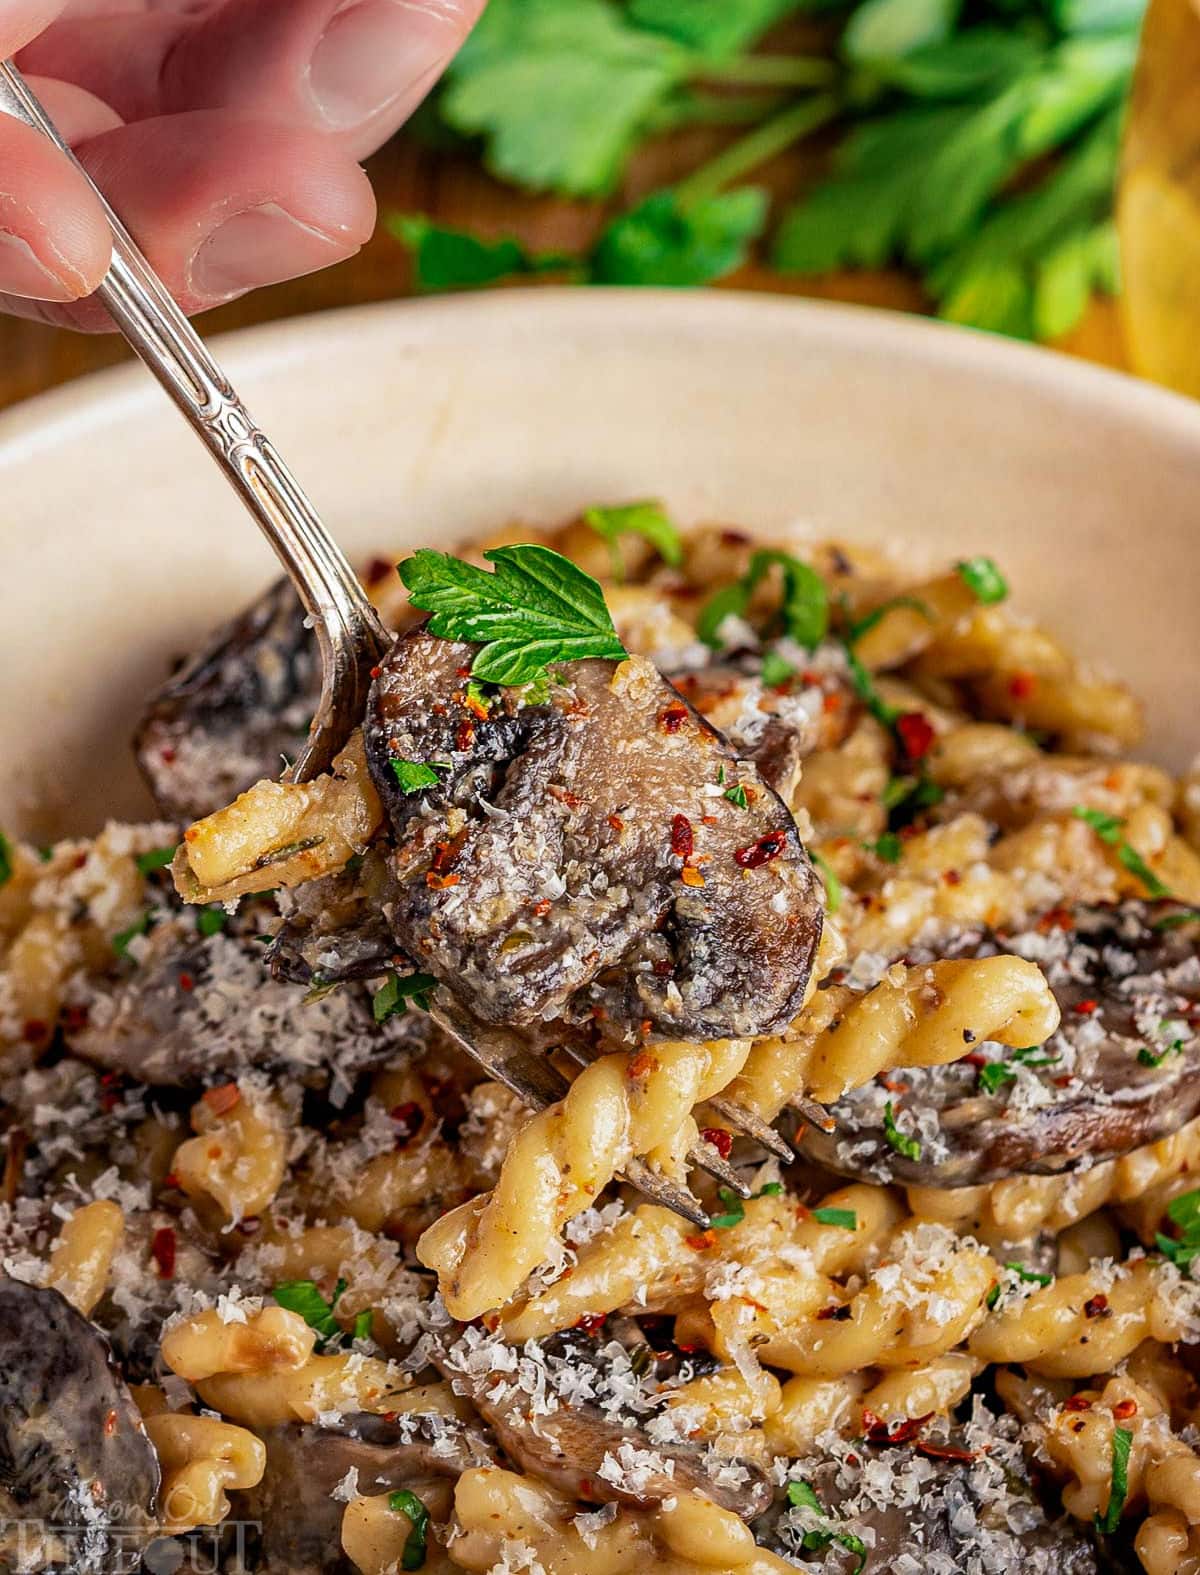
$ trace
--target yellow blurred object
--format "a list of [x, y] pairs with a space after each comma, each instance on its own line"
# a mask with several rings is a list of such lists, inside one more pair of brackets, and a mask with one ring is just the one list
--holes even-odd
[[1127, 127], [1118, 199], [1125, 333], [1130, 360], [1136, 372], [1200, 398], [1200, 0], [1151, 0], [1146, 14]]

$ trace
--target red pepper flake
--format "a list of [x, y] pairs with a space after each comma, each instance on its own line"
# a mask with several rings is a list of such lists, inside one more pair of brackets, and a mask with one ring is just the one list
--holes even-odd
[[438, 842], [431, 863], [432, 870], [436, 873], [442, 873], [452, 867], [463, 845], [464, 835], [461, 834], [455, 838]]
[[895, 722], [895, 728], [906, 754], [911, 761], [918, 761], [926, 756], [936, 741], [936, 734], [927, 717], [921, 712], [908, 712], [900, 715]]
[[843, 1321], [849, 1319], [851, 1315], [850, 1304], [833, 1304], [817, 1310], [816, 1317], [818, 1321]]
[[681, 1353], [687, 1355], [692, 1354], [700, 1348], [697, 1344], [693, 1343], [676, 1342], [676, 1349]]
[[982, 1067], [988, 1064], [986, 1058], [981, 1054], [972, 1052], [964, 1055], [961, 1059], [962, 1063], [978, 1068]]
[[246, 1237], [252, 1237], [258, 1234], [262, 1227], [262, 1220], [256, 1216], [248, 1216], [240, 1221], [237, 1226], [239, 1233]]
[[186, 993], [192, 992], [195, 987], [195, 981], [192, 975], [186, 972], [181, 972], [178, 977], [178, 985], [180, 989]]
[[989, 1446], [985, 1445], [978, 1450], [972, 1451], [952, 1446], [931, 1443], [918, 1439], [914, 1444], [914, 1449], [919, 1453], [931, 1458], [965, 1462], [973, 1462], [988, 1451]]
[[676, 734], [682, 729], [688, 720], [689, 714], [687, 706], [680, 701], [669, 705], [660, 712], [658, 719], [659, 725], [663, 731], [669, 734]]
[[1107, 1296], [1102, 1293], [1098, 1293], [1085, 1302], [1083, 1311], [1086, 1317], [1090, 1319], [1105, 1315], [1109, 1310], [1109, 1304]]
[[64, 1029], [68, 1032], [80, 1031], [87, 1026], [89, 1019], [89, 1008], [85, 1005], [70, 1005], [65, 1007], [62, 1016], [62, 1022]]
[[461, 678], [470, 678], [471, 670], [469, 666], [461, 666], [456, 669], [457, 676]]
[[1092, 1406], [1092, 1401], [1080, 1394], [1071, 1395], [1064, 1403], [1063, 1410], [1070, 1412], [1080, 1412], [1090, 1410]]
[[111, 1071], [103, 1074], [100, 1079], [101, 1097], [101, 1109], [107, 1113], [112, 1111], [120, 1101], [123, 1084], [122, 1073]]
[[392, 572], [393, 566], [389, 560], [379, 557], [373, 557], [369, 562], [365, 570], [365, 579], [368, 586], [377, 584]]
[[172, 1171], [166, 1174], [163, 1179], [163, 1185], [164, 1189], [179, 1188], [180, 1183], [177, 1174]]
[[648, 1051], [641, 1051], [632, 1058], [627, 1069], [629, 1077], [636, 1080], [646, 1076], [657, 1067], [658, 1063], [655, 1057]]
[[570, 809], [578, 808], [582, 802], [581, 798], [572, 791], [558, 784], [550, 784], [546, 790], [555, 800], [560, 802]]
[[749, 869], [760, 867], [781, 854], [787, 844], [787, 832], [781, 829], [767, 833], [751, 844], [734, 851], [735, 862], [742, 868]]
[[586, 1314], [580, 1317], [573, 1327], [588, 1335], [594, 1334], [602, 1328], [606, 1321], [607, 1314], [602, 1313], [596, 1314]]
[[1068, 932], [1074, 928], [1073, 918], [1068, 909], [1057, 907], [1050, 910], [1037, 920], [1035, 928], [1041, 933], [1046, 933], [1055, 928]]
[[842, 697], [837, 691], [824, 694], [822, 701], [822, 709], [825, 714], [833, 714], [839, 712], [842, 706]]
[[395, 1142], [396, 1149], [403, 1149], [420, 1131], [425, 1121], [425, 1114], [419, 1103], [410, 1100], [397, 1105], [389, 1111], [390, 1118], [398, 1129]]
[[472, 749], [475, 738], [475, 727], [473, 722], [465, 720], [458, 724], [456, 731], [455, 747], [458, 752], [467, 752]]
[[956, 886], [962, 883], [962, 875], [957, 869], [948, 869], [942, 873], [942, 879], [944, 883], [950, 886]]
[[49, 1035], [49, 1026], [44, 1020], [36, 1019], [29, 1019], [24, 1022], [22, 1030], [22, 1037], [27, 1043], [34, 1044], [39, 1043]]
[[752, 539], [746, 532], [736, 529], [727, 527], [720, 531], [719, 539], [721, 544], [727, 546], [740, 546], [749, 545]]
[[708, 1250], [716, 1244], [716, 1232], [711, 1228], [701, 1233], [685, 1237], [685, 1244], [690, 1248], [697, 1251]]
[[535, 916], [540, 917], [544, 916], [551, 911], [552, 904], [550, 899], [541, 899], [534, 905], [533, 912]]
[[204, 1103], [214, 1115], [222, 1115], [236, 1107], [242, 1097], [237, 1082], [226, 1083], [206, 1090], [202, 1097]]
[[1036, 691], [1038, 684], [1037, 674], [1027, 671], [1017, 671], [1009, 680], [1008, 689], [1011, 697], [1018, 700], [1030, 699]]
[[692, 823], [685, 815], [677, 814], [672, 819], [671, 840], [671, 850], [674, 855], [686, 861], [690, 859], [694, 852], [694, 833]]
[[175, 749], [169, 745], [161, 749], [160, 754], [161, 761], [166, 764], [173, 764], [177, 758]]
[[732, 1150], [733, 1142], [732, 1134], [728, 1130], [714, 1127], [707, 1127], [701, 1130], [701, 1137], [714, 1147], [723, 1159], [728, 1159]]
[[868, 1408], [864, 1408], [862, 1415], [863, 1426], [869, 1441], [873, 1443], [892, 1444], [901, 1444], [910, 1442], [933, 1417], [933, 1412], [927, 1413], [919, 1417], [906, 1419], [897, 1423], [886, 1423]]
[[151, 1254], [158, 1268], [159, 1278], [170, 1279], [174, 1276], [176, 1259], [176, 1233], [171, 1227], [164, 1227], [155, 1231], [151, 1243]]
[[618, 833], [624, 830], [624, 823], [620, 816], [615, 814], [611, 814], [607, 816], [607, 821], [610, 827]]
[[684, 884], [690, 887], [701, 887], [705, 885], [705, 878], [700, 870], [691, 865], [686, 865], [681, 872], [681, 879]]
[[461, 698], [461, 703], [478, 720], [482, 721], [488, 718], [488, 708], [478, 699], [468, 694], [464, 694]]
[[879, 1080], [884, 1088], [890, 1092], [897, 1094], [902, 1094], [908, 1092], [910, 1085], [901, 1081], [894, 1081], [881, 1076]]
[[382, 673], [382, 667], [377, 665], [370, 668], [369, 673], [370, 677], [374, 680], [379, 678]]
[[1088, 1016], [1092, 1014], [1097, 1010], [1098, 1002], [1094, 999], [1089, 998], [1081, 1001], [1075, 1005], [1074, 1010], [1078, 1015]]
[[1112, 1407], [1112, 1415], [1114, 1419], [1120, 1421], [1128, 1419], [1137, 1413], [1138, 1406], [1136, 1401], [1130, 1398], [1121, 1401]]
[[459, 883], [461, 878], [456, 872], [442, 875], [431, 870], [426, 873], [426, 884], [430, 889], [443, 890], [450, 888]]
[[1060, 1088], [1065, 1088], [1071, 1085], [1072, 1077], [1069, 1073], [1053, 1078], [1053, 1085]]
[[653, 971], [656, 976], [661, 977], [669, 977], [673, 975], [674, 971], [674, 963], [669, 959], [661, 959], [653, 964]]

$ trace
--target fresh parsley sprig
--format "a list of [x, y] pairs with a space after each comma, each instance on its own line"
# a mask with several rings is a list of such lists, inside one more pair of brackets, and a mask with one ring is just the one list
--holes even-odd
[[885, 1105], [883, 1122], [884, 1134], [887, 1143], [901, 1156], [914, 1161], [920, 1159], [922, 1152], [922, 1145], [919, 1140], [903, 1132], [897, 1125], [893, 1103], [889, 1100]]
[[14, 859], [12, 845], [4, 833], [0, 830], [0, 889], [11, 880], [14, 870]]
[[620, 537], [627, 535], [639, 536], [650, 544], [665, 563], [672, 567], [679, 567], [683, 561], [683, 545], [679, 531], [660, 503], [653, 499], [618, 506], [594, 506], [584, 511], [584, 522], [607, 543], [611, 556], [614, 579], [621, 581], [624, 577], [624, 563], [620, 548]]
[[436, 978], [428, 973], [416, 972], [406, 976], [401, 976], [392, 971], [374, 994], [372, 1002], [374, 1022], [381, 1024], [396, 1016], [405, 1015], [409, 1001], [420, 1010], [427, 1010], [429, 997], [437, 984]]
[[410, 1521], [411, 1529], [406, 1539], [401, 1555], [400, 1567], [404, 1572], [422, 1569], [426, 1563], [428, 1531], [431, 1519], [430, 1511], [421, 1498], [410, 1490], [401, 1489], [389, 1493], [388, 1508], [392, 1513], [403, 1515]]
[[369, 1308], [356, 1314], [351, 1331], [344, 1330], [335, 1315], [335, 1309], [347, 1287], [347, 1280], [339, 1278], [328, 1301], [313, 1280], [298, 1280], [279, 1282], [271, 1292], [278, 1305], [298, 1314], [317, 1334], [316, 1351], [321, 1354], [330, 1344], [342, 1344], [348, 1340], [362, 1340], [370, 1337], [373, 1315]]
[[1103, 843], [1114, 848], [1119, 862], [1141, 882], [1151, 898], [1165, 898], [1171, 895], [1170, 888], [1159, 878], [1142, 857], [1122, 835], [1125, 823], [1122, 818], [1077, 804], [1072, 811], [1073, 816], [1087, 823]]
[[1113, 1429], [1110, 1462], [1110, 1489], [1107, 1507], [1103, 1517], [1097, 1514], [1094, 1518], [1095, 1529], [1099, 1534], [1110, 1535], [1117, 1531], [1128, 1492], [1128, 1466], [1132, 1441], [1132, 1431], [1118, 1426]]
[[812, 650], [825, 638], [829, 624], [828, 590], [822, 577], [809, 565], [789, 553], [772, 548], [755, 551], [743, 576], [715, 593], [702, 607], [697, 620], [697, 632], [702, 642], [719, 649], [721, 627], [729, 616], [744, 618], [756, 590], [773, 567], [779, 567], [782, 581], [782, 598], [777, 616], [784, 632], [800, 645]]
[[539, 545], [527, 544], [492, 549], [483, 555], [495, 568], [490, 572], [450, 555], [423, 548], [397, 566], [414, 606], [431, 613], [428, 628], [437, 637], [481, 644], [470, 668], [475, 679], [503, 685], [521, 685], [538, 679], [552, 664], [585, 658], [624, 659], [627, 654], [616, 633], [599, 584], [563, 556]]
[[1179, 1195], [1167, 1205], [1167, 1217], [1179, 1230], [1178, 1236], [1172, 1237], [1160, 1232], [1155, 1237], [1156, 1245], [1166, 1258], [1186, 1273], [1190, 1270], [1193, 1259], [1200, 1255], [1200, 1191], [1193, 1190]]

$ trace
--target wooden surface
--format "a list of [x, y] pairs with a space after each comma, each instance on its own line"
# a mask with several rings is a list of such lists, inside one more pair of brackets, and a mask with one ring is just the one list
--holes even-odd
[[[379, 200], [381, 223], [373, 240], [358, 256], [330, 270], [260, 291], [205, 315], [199, 321], [205, 335], [292, 315], [408, 294], [409, 274], [405, 253], [381, 222], [388, 213], [422, 211], [450, 224], [468, 224], [491, 236], [511, 232], [538, 249], [575, 251], [586, 247], [604, 220], [601, 206], [524, 196], [492, 181], [469, 159], [432, 150], [402, 136], [383, 149], [367, 166]], [[121, 359], [128, 353], [115, 338], [85, 336], [0, 317], [0, 408]], [[777, 291], [917, 311], [929, 309], [918, 285], [898, 272], [837, 274], [816, 279], [788, 280], [760, 266], [750, 266], [725, 281], [726, 286]], [[673, 179], [709, 153], [722, 134], [700, 129], [664, 139], [638, 157], [622, 197], [627, 202]], [[1125, 365], [1115, 304], [1095, 301], [1083, 323], [1060, 344], [1064, 350], [1111, 366]], [[755, 178], [787, 194], [795, 191], [815, 170], [821, 153], [802, 149], [757, 172]]]

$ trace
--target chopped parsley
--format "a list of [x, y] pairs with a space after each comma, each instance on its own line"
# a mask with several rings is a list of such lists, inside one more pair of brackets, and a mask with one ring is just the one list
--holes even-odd
[[876, 721], [891, 731], [901, 714], [900, 709], [887, 703], [878, 692], [871, 674], [854, 651], [851, 641], [847, 639], [844, 647], [851, 682], [856, 694]]
[[[1163, 1064], [1169, 1056], [1182, 1053], [1186, 1041], [1184, 1037], [1176, 1037], [1156, 1052], [1144, 1045], [1139, 1049], [1137, 1057], [1140, 1064], [1150, 1067], [1157, 1067]], [[1171, 1031], [1172, 1027], [1181, 1026], [1168, 1019], [1163, 1019], [1158, 1026], [1158, 1031], [1162, 1033]]]
[[1151, 928], [1157, 931], [1167, 930], [1179, 927], [1185, 924], [1200, 921], [1200, 908], [1189, 906], [1167, 915], [1153, 922]]
[[431, 974], [417, 972], [407, 976], [399, 976], [392, 970], [371, 1000], [375, 1023], [381, 1024], [393, 1017], [405, 1014], [409, 1001], [422, 1010], [428, 1010], [428, 997], [436, 987], [437, 981]]
[[1142, 857], [1122, 835], [1125, 823], [1122, 818], [1080, 805], [1075, 805], [1071, 814], [1089, 825], [1102, 842], [1115, 848], [1119, 862], [1141, 881], [1150, 897], [1155, 898], [1169, 897], [1171, 893]]
[[837, 1227], [853, 1231], [857, 1229], [857, 1216], [856, 1211], [831, 1207], [823, 1207], [812, 1210], [812, 1218], [820, 1224]]
[[197, 927], [200, 934], [207, 938], [220, 933], [228, 923], [229, 916], [221, 904], [212, 904], [200, 908], [197, 912]]
[[[803, 1533], [801, 1545], [804, 1551], [813, 1552], [822, 1550], [833, 1544], [840, 1546], [855, 1556], [858, 1561], [849, 1575], [860, 1575], [868, 1563], [868, 1551], [862, 1539], [852, 1533], [838, 1531], [832, 1528], [819, 1527]], [[825, 1519], [829, 1517], [811, 1484], [803, 1480], [792, 1480], [787, 1483], [787, 1500], [790, 1507], [808, 1509]]]
[[720, 628], [728, 616], [744, 617], [756, 589], [773, 566], [780, 567], [783, 581], [783, 597], [779, 612], [784, 632], [800, 645], [812, 650], [820, 643], [829, 628], [828, 592], [824, 580], [812, 567], [790, 554], [775, 549], [760, 549], [753, 554], [746, 572], [741, 579], [717, 591], [702, 607], [697, 622], [697, 633], [703, 642], [715, 648], [720, 646]]
[[759, 1198], [766, 1196], [773, 1196], [782, 1194], [784, 1189], [782, 1183], [778, 1181], [773, 1181], [764, 1184], [753, 1196]]
[[913, 1160], [920, 1159], [922, 1152], [922, 1145], [919, 1140], [901, 1131], [896, 1124], [894, 1106], [889, 1100], [884, 1108], [884, 1131], [885, 1139], [892, 1148], [903, 1157]]
[[1179, 1229], [1179, 1237], [1169, 1237], [1160, 1232], [1156, 1234], [1155, 1241], [1158, 1248], [1166, 1258], [1187, 1273], [1194, 1258], [1200, 1254], [1200, 1191], [1193, 1190], [1182, 1194], [1172, 1200], [1167, 1207], [1167, 1216]]
[[[1011, 1261], [1004, 1263], [1004, 1268], [1024, 1283], [1036, 1283], [1040, 1288], [1052, 1283], [1053, 1276], [1026, 1269], [1021, 1263]], [[997, 1283], [992, 1286], [984, 1300], [989, 1311], [996, 1307], [1001, 1293], [1001, 1286]]]
[[1110, 1535], [1118, 1529], [1128, 1490], [1128, 1465], [1132, 1440], [1132, 1431], [1121, 1427], [1114, 1427], [1111, 1448], [1111, 1479], [1108, 1503], [1104, 1516], [1094, 1516], [1095, 1530], [1101, 1534]]
[[765, 688], [775, 688], [787, 683], [795, 674], [795, 670], [776, 649], [767, 649], [762, 658], [760, 673], [760, 680]]
[[135, 862], [138, 870], [144, 877], [171, 865], [177, 850], [175, 846], [156, 848], [136, 856]]
[[749, 808], [749, 802], [745, 787], [740, 783], [725, 789], [723, 796], [737, 807], [745, 810]]
[[904, 608], [917, 612], [929, 622], [934, 622], [934, 615], [928, 605], [919, 599], [908, 595], [898, 595], [888, 600], [851, 625], [847, 634], [847, 641], [852, 646], [856, 645], [862, 638], [879, 624], [891, 611]]
[[828, 914], [832, 916], [837, 912], [843, 899], [843, 889], [840, 881], [830, 865], [823, 857], [809, 848], [810, 859], [820, 872], [824, 880], [826, 895], [826, 906]]
[[355, 1316], [352, 1334], [353, 1340], [357, 1341], [371, 1339], [374, 1313], [372, 1309], [364, 1309]]
[[388, 1508], [392, 1513], [404, 1515], [411, 1523], [412, 1528], [406, 1540], [401, 1557], [400, 1566], [403, 1571], [420, 1570], [426, 1563], [428, 1531], [431, 1517], [430, 1512], [422, 1500], [410, 1490], [402, 1489], [389, 1493]]
[[428, 764], [392, 757], [390, 764], [397, 784], [403, 793], [410, 794], [439, 783], [438, 770], [450, 770], [449, 764], [437, 762]]
[[624, 564], [619, 544], [621, 535], [637, 535], [648, 542], [664, 562], [673, 567], [679, 567], [683, 560], [683, 547], [679, 532], [660, 503], [652, 499], [620, 506], [604, 507], [597, 506], [587, 509], [583, 515], [585, 523], [605, 540], [610, 552], [614, 578], [619, 581], [624, 578]]
[[941, 802], [945, 796], [944, 790], [924, 773], [917, 775], [894, 776], [890, 778], [881, 799], [883, 806], [889, 813], [889, 823], [894, 830], [909, 823], [924, 809], [932, 807]]
[[737, 1225], [744, 1219], [745, 1212], [743, 1200], [728, 1187], [719, 1187], [718, 1195], [725, 1208], [725, 1212], [711, 1216], [711, 1226], [716, 1229], [727, 1229]]
[[326, 1301], [313, 1279], [282, 1281], [275, 1285], [272, 1293], [278, 1305], [299, 1315], [318, 1335], [316, 1350], [322, 1351], [328, 1341], [340, 1339], [343, 1331], [335, 1316], [335, 1309], [348, 1283], [343, 1279], [338, 1279], [331, 1300]]
[[990, 557], [978, 556], [959, 562], [956, 566], [957, 572], [980, 604], [993, 605], [1005, 600], [1010, 592], [1008, 586], [994, 561]]
[[428, 629], [436, 637], [481, 644], [471, 666], [474, 679], [505, 685], [521, 685], [537, 679], [551, 664], [585, 658], [624, 659], [628, 656], [615, 630], [599, 584], [563, 556], [535, 543], [494, 548], [483, 555], [495, 567], [491, 572], [433, 549], [420, 549], [397, 566], [413, 605], [431, 613]]
[[901, 838], [894, 832], [886, 832], [873, 842], [864, 843], [864, 847], [886, 863], [895, 864], [899, 862], [902, 852]]
[[148, 933], [152, 924], [152, 909], [146, 908], [139, 917], [127, 928], [112, 937], [112, 947], [115, 954], [122, 959], [128, 957], [130, 944], [136, 937]]
[[0, 888], [11, 880], [14, 869], [13, 852], [11, 843], [1, 830], [0, 833]]
[[978, 1080], [988, 1093], [995, 1093], [999, 1088], [1017, 1080], [1017, 1073], [1012, 1067], [1012, 1063], [1039, 1068], [1058, 1064], [1061, 1058], [1058, 1054], [1038, 1055], [1041, 1045], [1014, 1049], [1007, 1061], [990, 1062], [979, 1068]]

